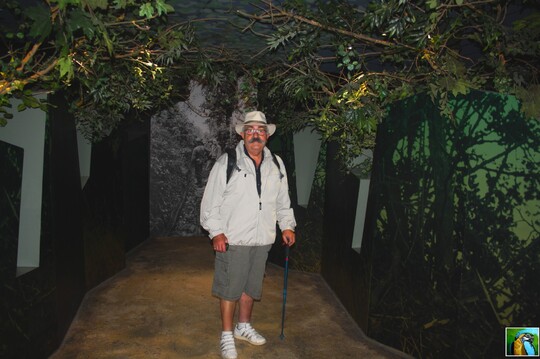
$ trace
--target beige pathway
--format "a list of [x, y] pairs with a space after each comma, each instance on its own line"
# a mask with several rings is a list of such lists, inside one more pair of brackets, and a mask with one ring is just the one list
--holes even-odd
[[[220, 328], [218, 300], [210, 295], [213, 266], [213, 253], [206, 238], [198, 237], [182, 238], [160, 238], [148, 240], [128, 254], [126, 269], [87, 293], [78, 313], [67, 334], [64, 342], [51, 359], [91, 358], [131, 359], [138, 358], [220, 358], [219, 345]], [[260, 347], [252, 346], [245, 342], [236, 342], [239, 358], [295, 359], [342, 358], [406, 358], [403, 354], [367, 339], [350, 317], [319, 275], [289, 270], [284, 341], [280, 339], [283, 290], [283, 269], [269, 263], [265, 280], [262, 301], [255, 303], [253, 324], [268, 340], [267, 344]]]

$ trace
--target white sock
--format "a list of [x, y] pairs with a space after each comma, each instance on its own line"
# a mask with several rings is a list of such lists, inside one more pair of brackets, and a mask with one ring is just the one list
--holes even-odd
[[249, 322], [242, 323], [238, 322], [240, 323], [237, 323], [237, 328], [240, 329], [244, 329], [248, 324], [249, 326]]
[[233, 332], [231, 331], [222, 331], [222, 336], [221, 334], [222, 339], [228, 336], [232, 336], [233, 334]]

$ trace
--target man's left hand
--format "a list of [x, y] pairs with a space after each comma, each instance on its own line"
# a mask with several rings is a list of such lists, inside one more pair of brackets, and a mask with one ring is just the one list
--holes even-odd
[[295, 232], [287, 229], [287, 230], [282, 231], [282, 238], [284, 245], [286, 245], [290, 247], [295, 243]]

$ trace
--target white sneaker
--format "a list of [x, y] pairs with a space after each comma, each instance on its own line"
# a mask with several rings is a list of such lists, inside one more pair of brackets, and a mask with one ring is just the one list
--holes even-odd
[[241, 328], [237, 325], [235, 326], [234, 333], [234, 338], [247, 341], [251, 344], [256, 345], [262, 345], [266, 343], [266, 339], [255, 330], [249, 323], [245, 323], [245, 327]]
[[221, 354], [223, 359], [236, 359], [237, 357], [237, 352], [235, 346], [234, 339], [232, 333], [228, 332], [230, 333], [224, 334], [223, 333], [221, 339], [220, 344]]

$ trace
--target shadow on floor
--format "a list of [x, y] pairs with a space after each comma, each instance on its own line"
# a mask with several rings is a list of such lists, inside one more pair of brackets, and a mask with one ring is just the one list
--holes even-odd
[[[60, 348], [52, 355], [50, 359], [80, 358], [220, 358], [219, 343], [220, 325], [218, 300], [210, 295], [210, 290], [213, 273], [213, 252], [205, 237], [175, 237], [150, 239], [129, 253], [125, 269], [87, 294]], [[284, 330], [285, 338], [280, 340], [283, 291], [283, 268], [269, 263], [264, 283], [262, 300], [255, 304], [252, 322], [259, 332], [267, 338], [267, 345], [257, 347], [241, 341], [236, 343], [239, 358], [315, 359], [326, 358], [411, 358], [404, 354], [367, 338], [348, 314], [319, 275], [289, 271]]]

